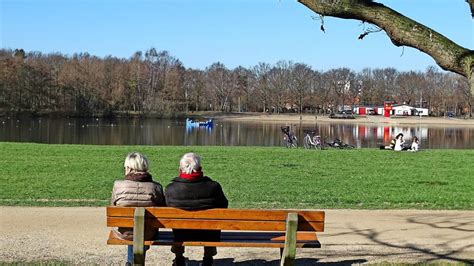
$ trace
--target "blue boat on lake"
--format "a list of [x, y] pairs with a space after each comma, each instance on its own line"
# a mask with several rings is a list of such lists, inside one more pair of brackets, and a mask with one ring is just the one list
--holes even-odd
[[213, 126], [213, 119], [203, 120], [198, 120], [194, 119], [186, 118], [186, 126], [187, 128], [200, 127], [205, 127], [212, 128]]

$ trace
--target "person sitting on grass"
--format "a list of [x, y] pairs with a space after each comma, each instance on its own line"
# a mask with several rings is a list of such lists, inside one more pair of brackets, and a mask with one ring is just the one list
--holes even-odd
[[411, 151], [415, 152], [419, 150], [419, 140], [415, 135], [412, 140], [411, 147], [410, 146], [410, 151]]
[[392, 139], [389, 145], [388, 146], [382, 145], [380, 147], [381, 150], [394, 150], [395, 145], [396, 141], [395, 139]]
[[402, 151], [403, 149], [403, 144], [405, 143], [404, 139], [404, 135], [401, 133], [400, 133], [396, 136], [395, 141], [396, 141], [395, 144], [394, 150], [397, 151]]
[[389, 145], [389, 149], [393, 150], [395, 148], [396, 140], [397, 139], [392, 139]]
[[[219, 183], [211, 179], [203, 174], [201, 166], [201, 159], [196, 153], [187, 153], [182, 156], [179, 165], [179, 176], [174, 178], [171, 183], [166, 186], [165, 191], [165, 195], [167, 206], [193, 211], [194, 210], [201, 210], [215, 208], [228, 208], [228, 201]], [[175, 242], [190, 241], [219, 241], [220, 237], [220, 230], [192, 230], [176, 229], [173, 230]], [[185, 250], [184, 246], [172, 246], [171, 250], [175, 255], [173, 265], [181, 266], [186, 264], [184, 254]], [[208, 266], [213, 264], [213, 258], [217, 253], [216, 247], [204, 247], [204, 255], [202, 265]]]
[[[124, 167], [125, 175], [124, 180], [118, 180], [114, 182], [112, 194], [111, 204], [115, 206], [134, 207], [162, 206], [166, 205], [162, 186], [158, 183], [153, 181], [152, 176], [148, 171], [149, 169], [149, 164], [147, 158], [142, 154], [138, 152], [132, 152], [125, 157]], [[133, 240], [133, 228], [113, 228], [112, 230], [118, 238], [126, 240]], [[133, 246], [129, 244], [128, 248], [127, 261], [127, 265], [133, 265]], [[153, 238], [157, 232], [156, 230], [145, 230], [144, 235], [146, 240], [154, 239]], [[148, 248], [150, 246], [145, 246], [145, 253]]]

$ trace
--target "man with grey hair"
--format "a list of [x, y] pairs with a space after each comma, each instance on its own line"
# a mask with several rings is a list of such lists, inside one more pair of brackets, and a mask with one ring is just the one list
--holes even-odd
[[[174, 207], [186, 210], [201, 210], [215, 208], [228, 208], [228, 201], [224, 194], [222, 188], [218, 182], [212, 180], [203, 174], [201, 166], [201, 159], [196, 153], [185, 153], [180, 160], [179, 172], [179, 176], [174, 178], [170, 184], [165, 188], [165, 195], [167, 206]], [[220, 231], [216, 230], [173, 230], [176, 242], [189, 241], [218, 241], [220, 237]], [[170, 249], [176, 255], [173, 265], [181, 266], [185, 265], [184, 246], [174, 246]], [[217, 254], [217, 249], [214, 247], [204, 247], [204, 255], [202, 265], [208, 266], [213, 264], [213, 256]]]

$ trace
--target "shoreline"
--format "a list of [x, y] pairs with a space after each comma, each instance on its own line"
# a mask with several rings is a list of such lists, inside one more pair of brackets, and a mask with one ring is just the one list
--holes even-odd
[[358, 116], [354, 119], [341, 119], [329, 118], [329, 116], [319, 116], [304, 114], [268, 114], [246, 113], [234, 113], [230, 114], [220, 114], [215, 116], [203, 114], [202, 116], [211, 117], [218, 121], [245, 122], [255, 122], [278, 123], [289, 123], [293, 124], [297, 123], [306, 124], [329, 123], [362, 124], [375, 124], [398, 125], [402, 126], [405, 125], [425, 125], [446, 127], [451, 126], [474, 127], [474, 119], [447, 118], [441, 117], [394, 117], [372, 116]]
[[308, 124], [326, 123], [360, 124], [388, 125], [387, 126], [397, 125], [401, 126], [405, 125], [410, 126], [416, 125], [448, 127], [451, 126], [474, 127], [474, 118], [426, 117], [400, 116], [384, 117], [380, 115], [371, 115], [361, 116], [355, 115], [354, 119], [329, 118], [329, 115], [299, 114], [269, 114], [250, 112], [234, 113], [230, 113], [210, 111], [197, 111], [199, 112], [176, 113], [168, 117], [164, 117], [154, 114], [150, 114], [146, 115], [133, 113], [117, 113], [110, 116], [94, 115], [79, 116], [68, 114], [43, 114], [21, 113], [14, 114], [0, 113], [0, 118], [21, 117], [53, 117], [102, 118], [135, 118], [158, 119], [175, 119], [196, 118], [207, 119], [211, 118], [217, 121], [256, 123], [263, 123]]

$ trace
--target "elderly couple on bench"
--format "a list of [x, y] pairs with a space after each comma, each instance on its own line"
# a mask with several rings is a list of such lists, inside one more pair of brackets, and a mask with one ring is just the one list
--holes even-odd
[[[166, 187], [164, 193], [162, 186], [153, 180], [151, 175], [148, 171], [149, 165], [147, 158], [142, 154], [138, 152], [134, 152], [127, 155], [124, 164], [125, 175], [124, 180], [115, 181], [112, 194], [112, 205], [116, 206], [133, 207], [165, 206], [174, 207], [186, 210], [201, 210], [215, 208], [228, 208], [228, 201], [219, 183], [204, 175], [202, 171], [200, 157], [194, 153], [187, 153], [183, 155], [179, 163], [179, 176], [174, 178]], [[216, 230], [197, 230], [173, 229], [175, 241], [190, 241], [194, 240], [215, 241], [219, 239], [220, 235], [220, 231]], [[171, 251], [176, 255], [172, 265], [186, 265], [186, 259], [183, 255], [185, 251], [184, 246], [172, 246]], [[117, 238], [128, 240], [133, 240], [133, 228], [114, 228], [113, 231]], [[213, 256], [217, 254], [217, 247], [204, 247], [204, 255], [202, 265], [213, 265]], [[128, 246], [127, 264], [133, 265], [133, 246]], [[157, 231], [153, 229], [145, 231], [145, 240], [153, 239]], [[150, 246], [145, 246], [145, 252]]]

